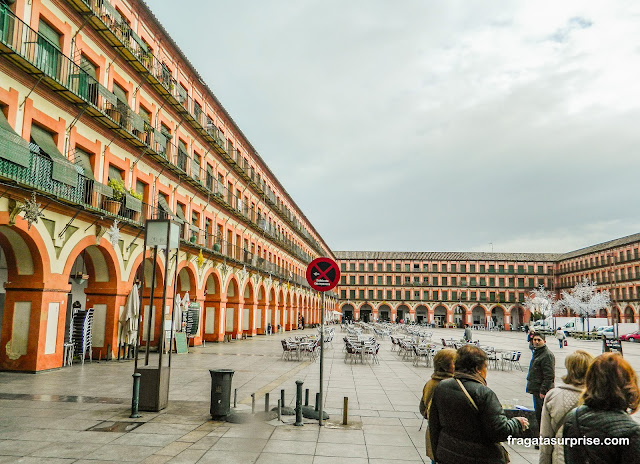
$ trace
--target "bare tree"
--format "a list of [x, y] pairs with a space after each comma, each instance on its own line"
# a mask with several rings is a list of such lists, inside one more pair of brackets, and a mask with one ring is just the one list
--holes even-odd
[[550, 317], [553, 313], [553, 308], [556, 303], [556, 297], [554, 292], [545, 289], [544, 285], [540, 285], [539, 288], [533, 290], [525, 299], [524, 306], [532, 312], [541, 314], [543, 319]]
[[554, 314], [560, 314], [564, 309], [568, 309], [582, 319], [584, 328], [584, 319], [587, 318], [587, 331], [589, 330], [588, 317], [594, 317], [599, 310], [608, 306], [610, 302], [610, 295], [608, 290], [597, 291], [597, 283], [586, 278], [584, 280], [576, 284], [570, 292], [564, 291], [561, 292], [561, 298], [554, 307]]

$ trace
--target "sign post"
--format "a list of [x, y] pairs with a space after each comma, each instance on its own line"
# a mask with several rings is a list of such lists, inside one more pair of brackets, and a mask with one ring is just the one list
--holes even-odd
[[306, 274], [307, 280], [311, 287], [321, 293], [321, 320], [320, 343], [320, 370], [319, 403], [318, 413], [319, 417], [319, 426], [323, 426], [323, 378], [324, 356], [324, 339], [325, 317], [325, 292], [334, 288], [340, 280], [340, 272], [339, 267], [336, 262], [329, 258], [321, 257], [314, 260], [308, 265]]

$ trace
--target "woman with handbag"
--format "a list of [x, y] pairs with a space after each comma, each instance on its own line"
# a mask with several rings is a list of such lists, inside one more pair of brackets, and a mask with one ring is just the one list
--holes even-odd
[[[588, 368], [593, 363], [594, 357], [589, 353], [583, 350], [578, 350], [565, 358], [565, 366], [568, 374], [562, 377], [562, 383], [548, 392], [545, 397], [542, 413], [540, 428], [540, 436], [546, 438], [561, 438], [567, 413], [577, 406], [584, 388], [585, 379]], [[540, 452], [539, 464], [564, 464], [564, 448], [559, 445], [546, 445], [542, 444]]]
[[559, 345], [561, 349], [565, 346], [566, 346], [566, 336], [563, 329], [559, 327], [556, 331], [555, 335], [559, 342]]
[[[436, 353], [433, 359], [434, 371], [430, 380], [424, 385], [423, 392], [419, 407], [420, 412], [425, 419], [429, 420], [429, 411], [434, 391], [438, 384], [443, 380], [453, 377], [455, 359], [457, 354], [455, 349], [445, 348]], [[435, 464], [435, 458], [432, 450], [429, 432], [429, 425], [427, 424], [425, 436], [426, 454]]]
[[429, 414], [429, 426], [432, 449], [437, 462], [443, 464], [504, 464], [510, 461], [506, 450], [500, 443], [509, 437], [517, 435], [528, 428], [529, 424], [525, 417], [507, 418], [496, 395], [486, 384], [488, 355], [477, 346], [467, 345], [459, 349], [456, 357], [454, 378], [441, 381], [435, 390]]
[[570, 411], [565, 420], [563, 434], [564, 439], [575, 439], [576, 444], [564, 444], [564, 456], [566, 464], [579, 464], [592, 463], [605, 464], [638, 463], [640, 459], [640, 425], [629, 415], [636, 412], [640, 405], [640, 389], [636, 373], [629, 363], [618, 353], [609, 352], [598, 356], [588, 369], [585, 382], [586, 388], [582, 398], [584, 405]]

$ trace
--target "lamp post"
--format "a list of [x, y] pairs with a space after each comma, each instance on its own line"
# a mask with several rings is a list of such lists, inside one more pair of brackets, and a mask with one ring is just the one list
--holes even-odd
[[[615, 269], [610, 269], [611, 277], [611, 292], [612, 310], [611, 315], [612, 313], [612, 318], [615, 317], [615, 324], [613, 324], [615, 327], [615, 338], [618, 339], [619, 337], [618, 315], [619, 311], [618, 311], [616, 299], [615, 294], [616, 288]], [[612, 262], [615, 263], [615, 252], [610, 252], [606, 255], [612, 258]]]

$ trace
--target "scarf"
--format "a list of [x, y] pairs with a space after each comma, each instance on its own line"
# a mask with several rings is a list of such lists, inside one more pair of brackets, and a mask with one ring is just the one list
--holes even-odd
[[432, 374], [431, 379], [440, 381], [443, 380], [453, 377], [453, 373], [442, 371], [437, 371]]
[[475, 381], [480, 383], [485, 386], [487, 386], [487, 384], [486, 379], [479, 374], [480, 373], [470, 374], [462, 372], [455, 372], [454, 374], [454, 378], [459, 379], [465, 379]]

